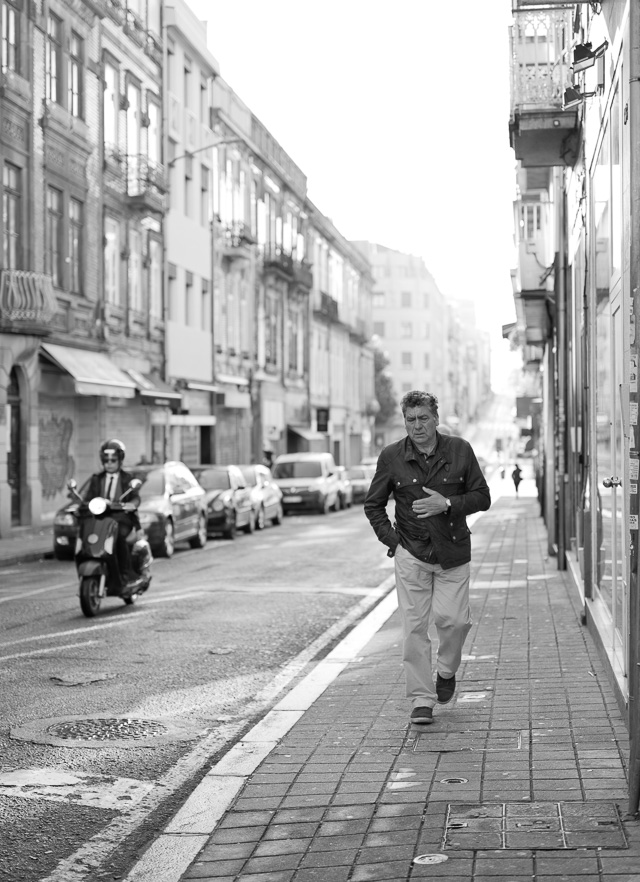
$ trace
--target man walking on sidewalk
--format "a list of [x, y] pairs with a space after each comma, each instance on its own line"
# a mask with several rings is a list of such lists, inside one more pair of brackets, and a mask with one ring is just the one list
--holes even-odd
[[[379, 540], [390, 548], [388, 554], [395, 558], [396, 585], [404, 632], [403, 659], [406, 681], [406, 693], [412, 704], [411, 723], [431, 724], [436, 701], [445, 704], [453, 698], [456, 684], [455, 675], [460, 665], [464, 641], [471, 627], [469, 604], [469, 581], [471, 550], [470, 534], [465, 516], [490, 508], [490, 492], [471, 445], [460, 437], [441, 434], [436, 430], [439, 422], [437, 396], [415, 389], [405, 394], [401, 403], [407, 436], [385, 447], [379, 456], [376, 471], [364, 504], [364, 510]], [[433, 679], [431, 641], [428, 632], [432, 614], [439, 638], [435, 689]], [[386, 508], [391, 494], [395, 500], [395, 523], [391, 525]]]

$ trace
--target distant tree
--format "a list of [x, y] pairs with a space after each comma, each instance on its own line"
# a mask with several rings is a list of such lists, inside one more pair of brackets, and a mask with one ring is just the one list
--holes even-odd
[[387, 370], [390, 362], [385, 353], [381, 349], [375, 348], [374, 353], [375, 383], [375, 393], [380, 409], [376, 417], [376, 424], [384, 424], [397, 413], [398, 407], [398, 402], [394, 391], [390, 372]]

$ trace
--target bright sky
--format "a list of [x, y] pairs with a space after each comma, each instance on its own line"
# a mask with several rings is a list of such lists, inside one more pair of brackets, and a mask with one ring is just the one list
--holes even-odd
[[207, 20], [209, 48], [220, 64], [222, 77], [263, 122], [308, 178], [309, 197], [348, 239], [365, 239], [422, 257], [445, 296], [476, 299], [479, 324], [499, 340], [501, 324], [516, 320], [509, 271], [513, 263], [512, 214], [515, 162], [508, 135], [509, 101], [508, 27], [511, 16], [511, 0], [393, 0], [223, 0], [186, 0], [200, 19]]

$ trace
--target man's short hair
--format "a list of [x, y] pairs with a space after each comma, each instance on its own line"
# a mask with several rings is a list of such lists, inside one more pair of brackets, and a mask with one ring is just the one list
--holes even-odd
[[438, 398], [433, 394], [420, 390], [413, 390], [406, 393], [402, 398], [400, 404], [402, 410], [403, 418], [406, 414], [407, 409], [423, 406], [427, 407], [435, 417], [439, 417], [438, 410]]

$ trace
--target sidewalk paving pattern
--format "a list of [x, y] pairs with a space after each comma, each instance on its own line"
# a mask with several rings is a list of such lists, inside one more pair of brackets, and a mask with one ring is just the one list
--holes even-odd
[[181, 879], [227, 882], [391, 882], [437, 877], [452, 882], [562, 882], [640, 882], [640, 823], [626, 816], [628, 735], [591, 636], [580, 623], [580, 602], [568, 579], [547, 556], [545, 529], [534, 497], [500, 497], [474, 527], [471, 595], [474, 625], [467, 642], [456, 697], [449, 705], [436, 707], [432, 726], [410, 727], [400, 655], [401, 630], [397, 611], [325, 690], [248, 778]]

